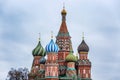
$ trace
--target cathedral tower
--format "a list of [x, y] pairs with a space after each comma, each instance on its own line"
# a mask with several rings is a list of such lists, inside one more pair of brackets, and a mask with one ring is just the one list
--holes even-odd
[[78, 61], [78, 77], [82, 79], [80, 80], [92, 80], [91, 77], [91, 63], [88, 58], [88, 54], [89, 48], [87, 44], [85, 42], [84, 37], [84, 35], [81, 43], [78, 47], [79, 58], [80, 58]]
[[39, 75], [39, 72], [38, 72], [40, 68], [40, 65], [39, 60], [46, 55], [46, 53], [44, 49], [41, 44], [40, 39], [39, 37], [39, 41], [38, 44], [32, 52], [32, 54], [34, 58], [32, 65], [30, 74], [29, 75], [29, 80], [34, 80], [35, 77]]
[[47, 60], [45, 64], [45, 76], [46, 80], [59, 80], [59, 76], [58, 72], [59, 68], [58, 70], [59, 66], [57, 60], [57, 54], [59, 49], [57, 44], [55, 43], [54, 42], [52, 38], [50, 42], [46, 47], [47, 56]]
[[70, 52], [71, 36], [70, 38], [70, 36], [67, 28], [66, 21], [66, 17], [67, 13], [64, 7], [63, 6], [63, 10], [61, 12], [62, 17], [62, 21], [58, 34], [56, 38], [56, 43], [58, 44], [60, 51], [59, 49], [58, 56], [58, 62], [60, 66], [59, 67], [59, 71], [61, 72], [59, 72], [61, 76], [64, 76], [65, 75], [66, 67], [65, 68], [66, 64], [65, 61], [66, 57]]
[[71, 47], [69, 55], [67, 55], [66, 60], [67, 65], [66, 76], [71, 80], [72, 79], [73, 80], [77, 80], [77, 76], [75, 67], [75, 63], [77, 60], [76, 56], [74, 56], [72, 46]]

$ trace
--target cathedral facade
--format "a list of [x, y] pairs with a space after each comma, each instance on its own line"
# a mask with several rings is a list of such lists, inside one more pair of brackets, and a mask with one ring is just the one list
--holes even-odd
[[[47, 44], [45, 48], [42, 47], [40, 39], [38, 43], [38, 44], [34, 50], [32, 52], [33, 57], [34, 57], [32, 65], [31, 70], [28, 76], [29, 78], [29, 80], [92, 80], [91, 77], [91, 63], [88, 58], [89, 47], [88, 46], [85, 42], [84, 37], [84, 35], [82, 41], [78, 46], [77, 51], [78, 49], [78, 54], [75, 56], [73, 53], [73, 51], [71, 37], [67, 28], [66, 21], [66, 17], [67, 13], [64, 7], [63, 10], [61, 12], [62, 18], [62, 22], [58, 33], [56, 37], [56, 42], [54, 42], [53, 37], [52, 35], [51, 37], [51, 41]], [[47, 56], [47, 59], [44, 57]]]

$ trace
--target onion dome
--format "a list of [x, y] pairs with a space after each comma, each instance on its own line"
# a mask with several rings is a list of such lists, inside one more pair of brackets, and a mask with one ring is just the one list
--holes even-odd
[[45, 50], [44, 49], [41, 44], [40, 39], [38, 43], [38, 44], [34, 50], [32, 52], [33, 56], [45, 56], [46, 54]]
[[66, 60], [68, 62], [76, 62], [77, 60], [75, 56], [74, 57], [73, 53], [69, 53], [71, 54], [67, 55]]
[[40, 64], [45, 64], [46, 60], [45, 57], [41, 57], [40, 61], [39, 59]]
[[54, 42], [52, 38], [50, 42], [46, 47], [46, 52], [48, 53], [53, 52], [57, 53], [59, 49], [58, 45], [55, 43]]
[[66, 15], [67, 13], [65, 9], [63, 7], [63, 10], [61, 12], [62, 15]]
[[73, 54], [72, 44], [70, 48], [70, 52], [67, 56], [66, 59], [67, 62], [76, 62], [77, 60], [76, 56], [74, 55]]
[[88, 52], [89, 50], [89, 48], [87, 44], [86, 44], [84, 40], [83, 39], [81, 43], [78, 47], [78, 53], [82, 51], [84, 52]]

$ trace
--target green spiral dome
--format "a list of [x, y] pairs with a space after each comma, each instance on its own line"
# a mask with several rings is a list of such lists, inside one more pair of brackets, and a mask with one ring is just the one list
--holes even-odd
[[69, 54], [68, 56], [67, 54], [66, 61], [69, 62], [76, 62], [77, 60], [77, 58], [73, 55], [72, 50]]
[[41, 41], [39, 41], [37, 46], [36, 47], [32, 52], [33, 56], [45, 56], [46, 54], [46, 53], [40, 42]]

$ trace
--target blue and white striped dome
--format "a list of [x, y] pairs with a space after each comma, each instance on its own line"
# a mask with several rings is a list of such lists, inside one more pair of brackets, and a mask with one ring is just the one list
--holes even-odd
[[55, 43], [54, 42], [52, 38], [50, 42], [46, 47], [46, 51], [47, 53], [52, 52], [53, 52], [57, 53], [59, 49], [58, 45]]

